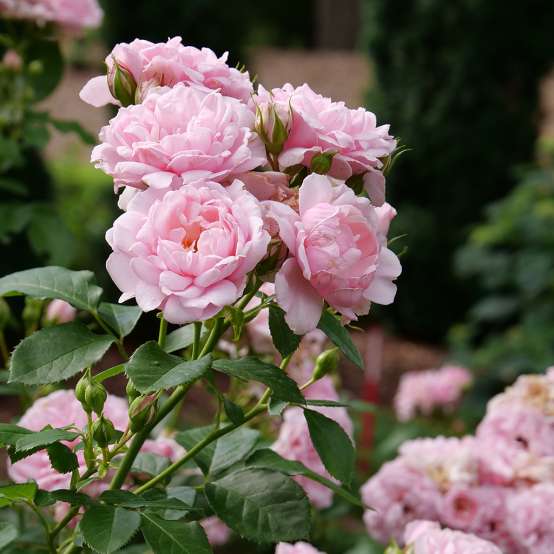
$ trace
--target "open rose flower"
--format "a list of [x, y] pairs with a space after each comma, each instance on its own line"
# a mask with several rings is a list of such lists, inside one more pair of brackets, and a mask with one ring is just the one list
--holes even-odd
[[[227, 65], [228, 52], [219, 57], [209, 48], [198, 49], [192, 46], [183, 46], [181, 37], [174, 37], [163, 43], [155, 43], [145, 40], [136, 39], [130, 43], [119, 43], [105, 59], [109, 76], [114, 66], [114, 61], [122, 68], [131, 74], [139, 91], [157, 86], [173, 87], [180, 82], [206, 91], [219, 90], [222, 95], [232, 97], [247, 103], [254, 91], [248, 72], [242, 72]], [[110, 103], [118, 104], [109, 89], [107, 76], [100, 76], [91, 79], [80, 92], [81, 99], [97, 108]]]
[[343, 183], [322, 175], [312, 174], [305, 179], [299, 191], [299, 214], [285, 204], [270, 201], [266, 203], [267, 217], [278, 223], [280, 236], [288, 248], [292, 257], [286, 260], [275, 279], [277, 301], [286, 313], [286, 321], [295, 332], [303, 334], [316, 328], [320, 318], [324, 301], [350, 321], [368, 313], [371, 302], [390, 304], [394, 299], [396, 287], [393, 282], [402, 270], [397, 256], [386, 246], [386, 234], [390, 220], [396, 212], [389, 206], [374, 208], [367, 198], [357, 197], [352, 190]]
[[415, 521], [407, 525], [405, 533], [405, 542], [412, 547], [409, 551], [415, 554], [502, 554], [502, 552], [497, 546], [492, 543], [479, 538], [473, 535], [447, 529], [441, 529], [438, 523], [430, 521]]
[[107, 262], [107, 268], [113, 280], [123, 293], [121, 302], [134, 297], [144, 311], [161, 309], [167, 321], [180, 324], [187, 322], [205, 320], [214, 316], [224, 307], [236, 301], [242, 294], [249, 274], [265, 255], [269, 241], [269, 235], [263, 228], [261, 208], [258, 201], [244, 189], [240, 180], [225, 188], [213, 181], [181, 186], [180, 190], [164, 192], [153, 189], [140, 193], [130, 202], [127, 212], [118, 218], [107, 234], [107, 241], [114, 250]]
[[142, 104], [121, 108], [116, 116], [100, 132], [101, 144], [94, 148], [91, 159], [97, 167], [113, 177], [115, 187], [127, 186], [139, 189], [176, 187], [205, 179], [221, 182], [266, 163], [264, 147], [256, 134], [252, 130], [254, 117], [250, 110], [236, 99], [225, 97], [217, 92], [207, 93], [178, 83], [173, 89], [161, 89], [150, 93]]
[[99, 26], [102, 20], [103, 13], [97, 0], [0, 0], [0, 15], [10, 18], [32, 20], [40, 24], [53, 23], [69, 30], [79, 30], [83, 28], [95, 28]]
[[279, 165], [283, 170], [299, 164], [310, 168], [313, 157], [319, 154], [334, 154], [328, 175], [344, 180], [357, 175], [363, 176], [365, 188], [375, 204], [380, 206], [384, 201], [385, 178], [382, 173], [383, 163], [381, 159], [390, 155], [396, 149], [396, 141], [389, 133], [389, 125], [377, 126], [375, 115], [362, 108], [350, 109], [342, 102], [335, 102], [314, 92], [307, 84], [295, 88], [289, 83], [282, 87], [267, 91], [261, 86], [254, 101], [262, 114], [270, 112], [270, 107], [274, 106], [277, 114], [289, 131], [288, 136], [278, 157]]

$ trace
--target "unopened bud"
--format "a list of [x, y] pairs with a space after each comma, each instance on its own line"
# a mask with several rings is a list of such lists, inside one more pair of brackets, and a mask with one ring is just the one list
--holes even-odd
[[148, 396], [140, 396], [132, 402], [129, 409], [130, 429], [132, 432], [136, 432], [142, 429], [146, 424], [150, 422], [155, 412], [155, 395], [150, 395]]
[[25, 297], [25, 305], [22, 314], [22, 316], [27, 332], [35, 330], [37, 326], [41, 316], [43, 304], [42, 300], [29, 297]]
[[326, 153], [321, 153], [316, 155], [312, 158], [310, 167], [313, 172], [319, 174], [324, 175], [328, 173], [331, 168], [333, 159], [335, 152], [328, 152]]
[[92, 428], [92, 435], [97, 444], [102, 448], [107, 447], [112, 441], [116, 433], [113, 423], [102, 416], [94, 422]]
[[257, 109], [257, 115], [256, 130], [266, 147], [267, 151], [271, 154], [276, 155], [280, 154], [289, 135], [288, 123], [285, 123], [274, 105], [270, 105]]
[[4, 299], [0, 297], [0, 332], [4, 330], [8, 324], [10, 319], [11, 315], [10, 309], [8, 303]]
[[335, 347], [327, 350], [322, 353], [317, 357], [314, 370], [312, 376], [313, 380], [319, 380], [327, 374], [336, 370], [340, 359], [340, 354], [339, 349]]
[[125, 107], [134, 104], [137, 84], [131, 72], [119, 64], [114, 57], [113, 63], [108, 72], [108, 86], [112, 96], [118, 100], [124, 108]]
[[48, 304], [43, 320], [43, 325], [46, 326], [57, 324], [61, 324], [73, 321], [77, 315], [77, 311], [71, 304], [59, 299], [54, 299]]
[[87, 375], [84, 375], [77, 384], [75, 388], [75, 395], [78, 401], [82, 404], [85, 411], [90, 413], [90, 411], [86, 402], [86, 390], [90, 382], [90, 381]]
[[95, 413], [99, 415], [102, 413], [103, 409], [107, 396], [107, 392], [105, 388], [102, 384], [93, 382], [89, 383], [85, 391], [85, 402], [90, 411], [94, 411]]

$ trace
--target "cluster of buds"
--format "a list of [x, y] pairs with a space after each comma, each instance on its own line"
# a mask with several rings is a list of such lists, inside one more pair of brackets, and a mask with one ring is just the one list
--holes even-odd
[[101, 416], [107, 396], [107, 392], [104, 386], [99, 383], [95, 383], [87, 374], [81, 378], [76, 387], [75, 394], [87, 414], [95, 413], [99, 416]]

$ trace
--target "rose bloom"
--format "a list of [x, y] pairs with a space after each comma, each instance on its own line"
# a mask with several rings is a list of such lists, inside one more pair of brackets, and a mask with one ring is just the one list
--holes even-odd
[[275, 554], [326, 554], [322, 552], [317, 550], [311, 545], [307, 543], [303, 542], [299, 542], [294, 544], [284, 543], [279, 543], [276, 548]]
[[[181, 37], [174, 37], [163, 43], [153, 43], [146, 40], [136, 39], [130, 43], [119, 43], [105, 59], [108, 76], [113, 69], [115, 60], [120, 67], [131, 73], [139, 90], [160, 86], [174, 87], [177, 83], [183, 83], [206, 91], [219, 90], [223, 95], [235, 98], [243, 102], [248, 102], [253, 91], [248, 72], [242, 72], [227, 65], [228, 52], [219, 57], [210, 49], [183, 45]], [[109, 103], [118, 104], [117, 100], [110, 94], [107, 76], [99, 76], [90, 80], [81, 91], [80, 96], [86, 102], [96, 107], [100, 107]]]
[[368, 532], [372, 537], [381, 542], [386, 543], [392, 539], [402, 543], [405, 526], [412, 521], [418, 519], [438, 519], [438, 508], [441, 498], [441, 494], [436, 483], [423, 472], [408, 465], [404, 459], [399, 458], [384, 464], [377, 473], [368, 480], [361, 489], [362, 499], [364, 503], [369, 509], [364, 512], [364, 520]]
[[[17, 425], [33, 431], [39, 431], [48, 425], [57, 428], [73, 425], [80, 429], [84, 429], [87, 424], [87, 416], [72, 390], [58, 390], [36, 401], [21, 418]], [[8, 475], [15, 483], [23, 483], [34, 480], [40, 488], [48, 491], [68, 488], [71, 480], [71, 474], [60, 474], [52, 468], [46, 450], [42, 450], [13, 464], [8, 463]], [[124, 398], [108, 395], [103, 410], [105, 417], [111, 421], [117, 430], [124, 431], [128, 425], [128, 404]], [[176, 442], [168, 438], [160, 438], [155, 440], [149, 440], [145, 442], [142, 451], [154, 453], [169, 458], [173, 461], [182, 456], [184, 451]], [[105, 490], [103, 483], [96, 483], [86, 492], [97, 495]], [[77, 455], [81, 473], [86, 469], [83, 450], [78, 450]]]
[[252, 131], [254, 117], [250, 110], [236, 99], [223, 96], [216, 91], [207, 93], [180, 83], [171, 89], [159, 89], [150, 93], [142, 104], [121, 108], [116, 116], [100, 132], [101, 144], [93, 149], [91, 160], [96, 166], [112, 177], [116, 188], [126, 186], [142, 189], [149, 187], [161, 189], [192, 183], [205, 179], [221, 182], [266, 164], [265, 150], [257, 134]]
[[554, 550], [554, 527], [552, 523], [552, 509], [554, 505], [554, 483], [536, 485], [519, 491], [510, 498], [507, 508], [507, 525], [520, 547], [519, 552], [534, 554], [552, 554]]
[[[389, 133], [389, 125], [377, 126], [375, 115], [363, 108], [350, 109], [342, 102], [335, 102], [314, 92], [307, 84], [295, 88], [290, 84], [268, 91], [260, 86], [254, 102], [262, 114], [266, 114], [264, 121], [268, 119], [269, 107], [273, 105], [280, 118], [289, 130], [289, 135], [278, 158], [279, 164], [282, 170], [300, 164], [309, 168], [314, 156], [323, 153], [334, 153], [328, 175], [345, 180], [354, 175], [362, 175], [366, 189], [377, 206], [383, 204], [385, 180], [381, 170], [383, 166], [381, 159], [390, 155], [396, 149], [396, 141]], [[271, 138], [271, 128], [266, 130]]]
[[324, 301], [350, 321], [368, 313], [372, 301], [382, 304], [391, 304], [397, 290], [393, 282], [402, 270], [396, 254], [387, 248], [386, 240], [389, 224], [396, 212], [388, 205], [375, 209], [367, 198], [357, 197], [352, 190], [343, 183], [322, 175], [312, 174], [305, 179], [299, 191], [299, 214], [288, 205], [271, 201], [266, 202], [267, 218], [275, 220], [278, 224], [281, 238], [288, 248], [292, 257], [286, 260], [275, 278], [277, 303], [285, 310], [287, 323], [297, 334], [303, 334], [316, 328], [320, 318]]
[[[326, 470], [312, 442], [307, 424], [302, 409], [298, 408], [290, 408], [285, 411], [278, 438], [271, 448], [286, 459], [300, 462], [313, 471], [331, 480], [336, 481]], [[333, 492], [323, 485], [303, 476], [293, 477], [304, 489], [312, 504], [320, 509], [328, 507], [332, 504]], [[329, 400], [338, 401], [338, 395], [330, 377], [324, 377], [305, 390], [305, 397], [309, 399]], [[318, 411], [327, 417], [336, 421], [351, 437], [353, 432], [352, 422], [346, 410], [342, 408], [315, 407], [310, 408]]]
[[480, 450], [482, 469], [487, 481], [498, 484], [509, 484], [519, 481], [531, 481], [538, 482], [554, 480], [554, 418], [545, 414], [533, 406], [515, 402], [512, 406], [505, 403], [495, 405], [494, 409], [490, 410], [477, 428], [476, 435], [481, 446]]
[[48, 304], [44, 318], [47, 323], [54, 324], [60, 324], [69, 322], [74, 320], [78, 311], [66, 301], [55, 299]]
[[439, 408], [450, 411], [456, 406], [464, 391], [472, 382], [471, 374], [467, 369], [455, 366], [446, 366], [436, 370], [418, 371], [408, 372], [402, 375], [394, 402], [395, 409], [398, 419], [405, 421], [412, 419], [418, 411], [425, 415], [431, 415], [434, 409]]
[[127, 212], [119, 217], [107, 234], [107, 240], [113, 250], [107, 262], [107, 269], [115, 283], [122, 292], [121, 302], [134, 297], [143, 311], [162, 310], [167, 321], [178, 324], [209, 319], [214, 316], [224, 307], [236, 301], [243, 294], [248, 275], [266, 254], [269, 236], [263, 228], [262, 212], [258, 201], [244, 189], [242, 183], [237, 181], [225, 188], [216, 183], [203, 181], [195, 185], [184, 185], [179, 190], [165, 192], [152, 189], [140, 193], [130, 202]]
[[77, 31], [83, 28], [95, 28], [99, 26], [102, 20], [103, 13], [97, 0], [0, 0], [0, 15], [10, 18], [32, 20], [39, 24], [54, 23], [68, 30]]
[[414, 521], [406, 527], [404, 538], [406, 543], [412, 547], [410, 551], [414, 554], [502, 554], [502, 551], [494, 544], [472, 535], [448, 529], [441, 529], [438, 523], [431, 521]]

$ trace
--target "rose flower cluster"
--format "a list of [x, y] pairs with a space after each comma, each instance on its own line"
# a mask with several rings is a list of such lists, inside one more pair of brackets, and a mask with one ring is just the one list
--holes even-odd
[[159, 45], [142, 40], [116, 46], [106, 60], [107, 75], [94, 78], [82, 89], [81, 98], [96, 107], [110, 102], [120, 106], [118, 113], [100, 133], [100, 144], [93, 150], [92, 162], [113, 178], [115, 189], [122, 191], [118, 203], [124, 211], [106, 235], [113, 252], [107, 263], [109, 273], [122, 292], [121, 301], [133, 298], [144, 311], [161, 310], [168, 322], [178, 324], [207, 320], [242, 297], [252, 272], [275, 284], [275, 296], [292, 330], [302, 335], [316, 328], [325, 304], [339, 313], [345, 323], [367, 313], [372, 302], [391, 304], [401, 269], [397, 256], [387, 247], [388, 228], [396, 210], [384, 202], [385, 178], [382, 170], [397, 146], [386, 125], [377, 126], [375, 115], [361, 108], [354, 110], [315, 93], [307, 85], [255, 91], [248, 74], [227, 66], [226, 55], [218, 58], [211, 50], [184, 46], [178, 37]]
[[102, 20], [103, 12], [96, 0], [0, 0], [0, 17], [14, 19], [31, 20], [41, 25], [54, 24], [67, 31], [79, 31], [85, 28], [95, 28], [99, 26]]
[[393, 539], [401, 542], [407, 524], [415, 520], [427, 520], [439, 522], [453, 529], [474, 534], [497, 545], [506, 554], [546, 554], [554, 552], [554, 530], [551, 523], [551, 511], [554, 504], [554, 367], [544, 375], [523, 375], [512, 386], [489, 401], [486, 414], [477, 428], [475, 437], [420, 439], [406, 442], [401, 446], [398, 458], [385, 464], [362, 488], [363, 501], [374, 509], [366, 511], [364, 518], [369, 533], [383, 543]]

